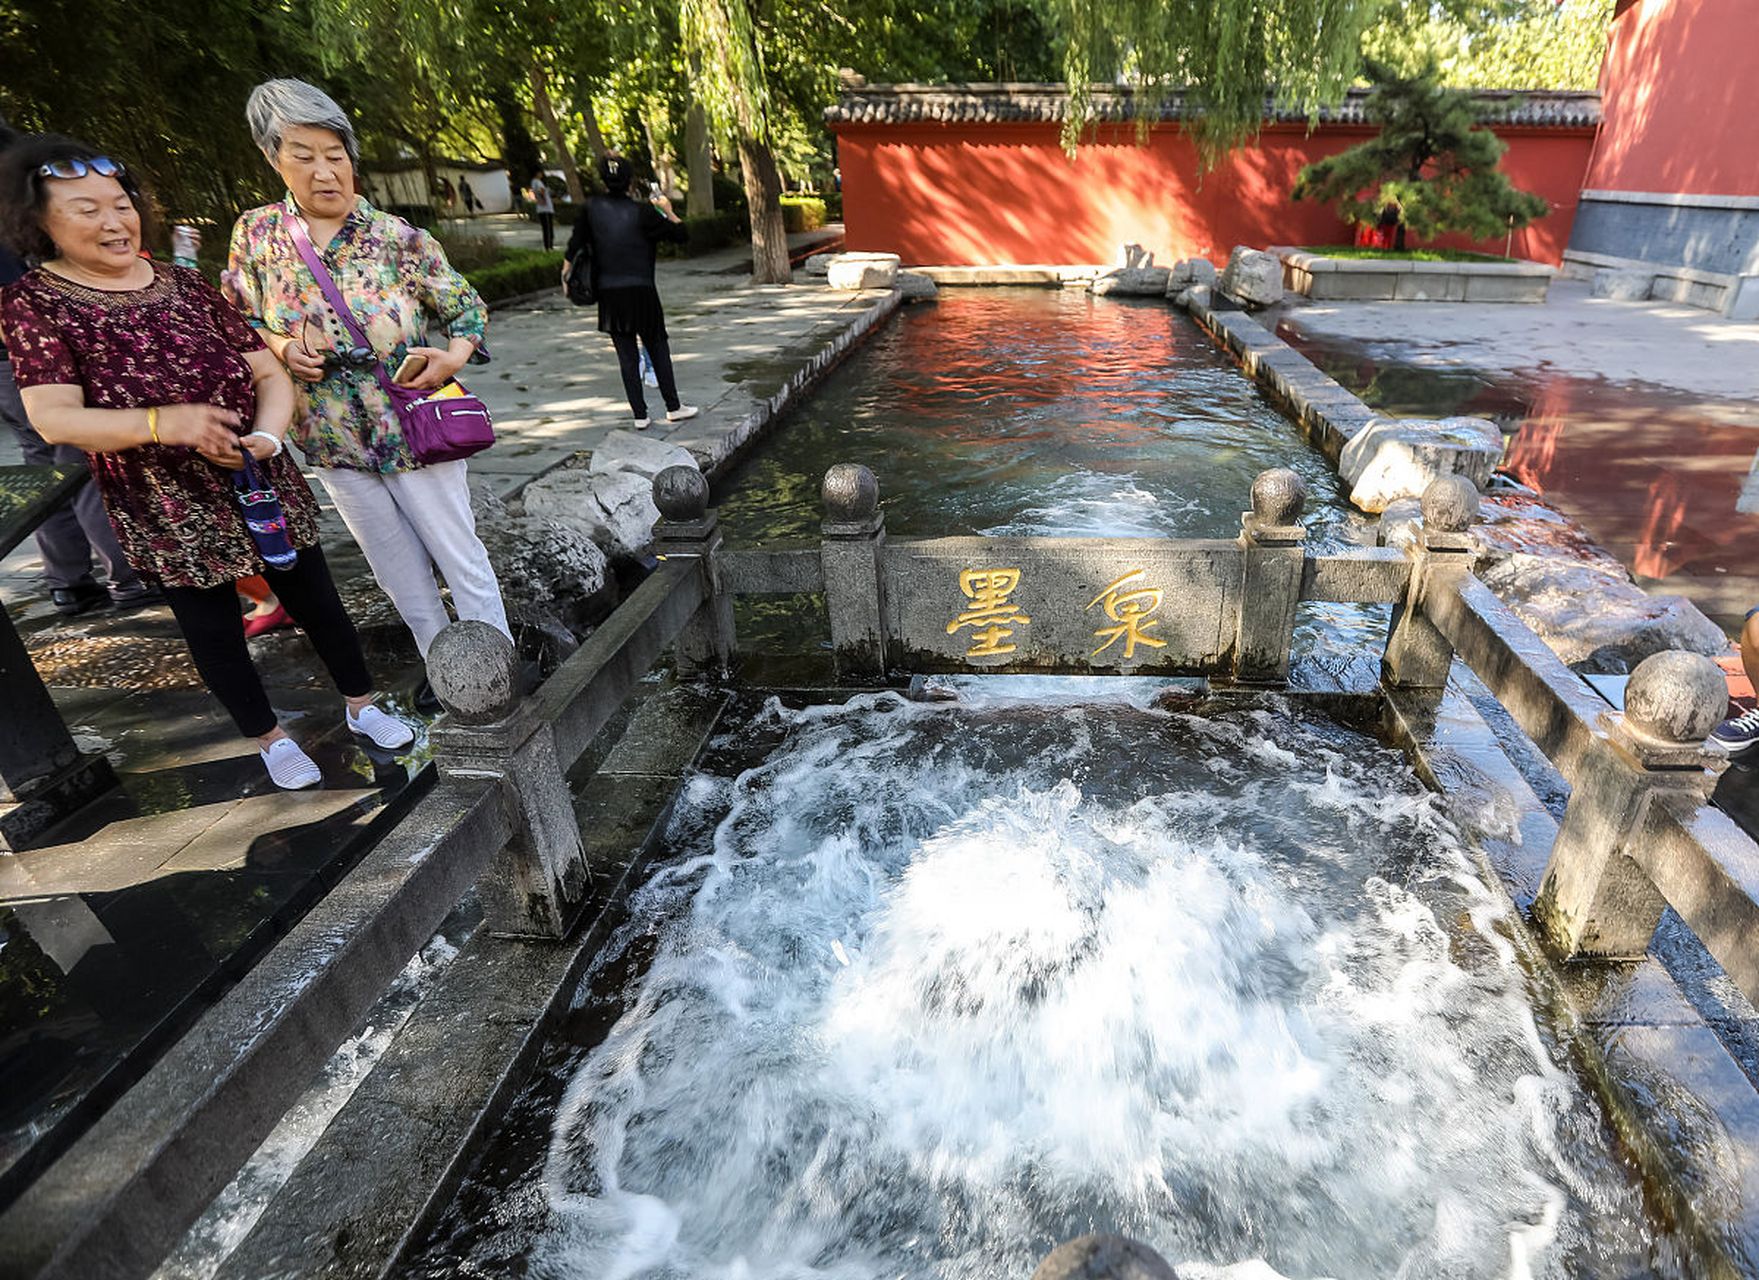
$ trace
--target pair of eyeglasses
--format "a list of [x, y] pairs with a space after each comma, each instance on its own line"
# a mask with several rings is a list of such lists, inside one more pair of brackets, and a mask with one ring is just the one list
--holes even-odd
[[93, 174], [109, 177], [118, 177], [126, 173], [126, 168], [122, 163], [105, 156], [100, 156], [87, 160], [72, 158], [52, 161], [41, 166], [36, 170], [37, 176], [71, 180]]
[[[358, 370], [371, 369], [377, 361], [377, 355], [371, 347], [356, 346], [344, 349], [325, 347], [321, 357], [321, 366], [327, 369], [351, 369]], [[301, 324], [298, 344], [308, 355], [314, 353], [308, 339], [310, 325], [308, 320]]]

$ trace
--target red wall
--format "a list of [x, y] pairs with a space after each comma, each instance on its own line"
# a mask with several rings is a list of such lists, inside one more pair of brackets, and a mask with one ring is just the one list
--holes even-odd
[[[1310, 136], [1302, 126], [1268, 126], [1257, 141], [1199, 178], [1194, 145], [1177, 127], [1157, 127], [1143, 146], [1130, 126], [1104, 130], [1069, 160], [1060, 148], [1058, 124], [836, 125], [849, 249], [899, 252], [907, 264], [1112, 263], [1125, 243], [1140, 243], [1163, 261], [1202, 255], [1220, 263], [1235, 244], [1320, 244], [1346, 242], [1350, 233], [1330, 206], [1291, 201], [1288, 194], [1302, 165], [1373, 135], [1370, 127], [1325, 126]], [[1593, 139], [1592, 128], [1499, 130], [1511, 147], [1502, 164], [1516, 185], [1546, 196], [1555, 212], [1514, 236], [1515, 255], [1555, 264], [1566, 246]], [[1439, 243], [1502, 253], [1503, 239], [1475, 245], [1454, 236]]]
[[1588, 189], [1709, 195], [1759, 196], [1759, 114], [1753, 98], [1753, 58], [1759, 43], [1759, 4], [1752, 0], [1637, 0], [1616, 17], [1602, 77], [1603, 124], [1585, 185]]

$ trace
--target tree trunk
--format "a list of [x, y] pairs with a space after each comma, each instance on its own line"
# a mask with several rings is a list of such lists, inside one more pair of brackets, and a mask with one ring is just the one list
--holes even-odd
[[662, 190], [669, 196], [677, 192], [678, 188], [675, 158], [671, 152], [666, 138], [655, 133], [648, 114], [644, 111], [641, 118], [650, 156], [653, 162], [656, 178]]
[[700, 102], [692, 96], [686, 119], [686, 159], [688, 183], [688, 215], [693, 218], [712, 216], [715, 210], [710, 136], [706, 114]]
[[781, 179], [772, 153], [765, 143], [741, 136], [738, 146], [744, 185], [750, 211], [753, 264], [752, 282], [763, 284], [787, 284], [792, 280], [786, 237], [780, 205]]
[[610, 150], [597, 120], [596, 113], [589, 98], [582, 102], [581, 114], [586, 130], [588, 143], [595, 156], [602, 160]]
[[585, 193], [578, 170], [561, 128], [547, 88], [547, 76], [534, 55], [528, 63], [528, 74], [536, 109], [564, 175], [570, 201], [577, 206], [584, 203]]

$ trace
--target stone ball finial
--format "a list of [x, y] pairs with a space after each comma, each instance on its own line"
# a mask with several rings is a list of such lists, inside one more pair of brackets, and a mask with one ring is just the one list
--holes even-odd
[[1439, 477], [1428, 485], [1421, 498], [1421, 513], [1426, 530], [1447, 533], [1464, 533], [1479, 513], [1480, 492], [1468, 477], [1456, 473]]
[[702, 520], [707, 512], [710, 494], [708, 483], [699, 468], [680, 464], [666, 467], [655, 475], [652, 485], [652, 494], [655, 505], [666, 520], [679, 523], [688, 523]]
[[841, 463], [828, 468], [822, 484], [821, 494], [828, 520], [844, 523], [859, 523], [872, 517], [878, 509], [879, 487], [873, 472], [863, 464]]
[[1177, 1280], [1176, 1272], [1155, 1250], [1135, 1240], [1117, 1235], [1093, 1234], [1076, 1238], [1057, 1246], [1035, 1269], [1030, 1280]]
[[1669, 744], [1688, 745], [1701, 744], [1726, 714], [1728, 703], [1727, 681], [1720, 667], [1705, 655], [1670, 649], [1644, 659], [1631, 674], [1625, 692], [1625, 724], [1647, 739]]
[[517, 659], [513, 644], [500, 630], [480, 620], [454, 622], [443, 629], [430, 645], [426, 661], [428, 678], [435, 692], [454, 720], [464, 724], [484, 724], [503, 719], [515, 702]]
[[1260, 524], [1283, 527], [1295, 524], [1302, 513], [1308, 492], [1306, 484], [1299, 474], [1288, 468], [1273, 468], [1261, 472], [1255, 479], [1251, 488], [1251, 505], [1253, 514]]

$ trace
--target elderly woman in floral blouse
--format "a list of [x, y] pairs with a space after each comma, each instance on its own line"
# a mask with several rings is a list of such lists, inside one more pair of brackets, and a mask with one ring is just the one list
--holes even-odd
[[[480, 351], [487, 320], [486, 306], [428, 233], [374, 207], [355, 193], [356, 138], [346, 114], [325, 93], [302, 81], [282, 79], [262, 83], [250, 96], [246, 114], [255, 140], [288, 188], [285, 200], [244, 213], [235, 226], [223, 285], [228, 294], [296, 379], [298, 402], [293, 434], [425, 657], [430, 643], [449, 620], [432, 572], [441, 570], [460, 618], [481, 620], [509, 633], [497, 578], [474, 528], [465, 461], [419, 466], [401, 432], [397, 413], [372, 371], [377, 362], [389, 377], [409, 354], [426, 358], [426, 368], [407, 385], [438, 390]], [[290, 229], [300, 221], [372, 347], [360, 350], [299, 255]], [[445, 347], [424, 345], [429, 324], [445, 330]]]
[[[315, 502], [282, 444], [293, 414], [293, 391], [285, 372], [241, 319], [196, 271], [142, 258], [142, 196], [124, 164], [70, 139], [43, 135], [16, 144], [0, 158], [0, 233], [17, 252], [42, 264], [0, 291], [0, 321], [29, 417], [43, 439], [84, 449], [123, 552], [137, 572], [158, 578], [201, 675], [246, 736], [255, 738], [273, 782], [290, 788], [314, 785], [322, 777], [315, 763], [280, 729], [246, 645], [234, 581], [261, 573], [311, 640], [347, 703], [346, 724], [384, 748], [408, 745], [413, 731], [372, 705], [372, 679], [317, 542]], [[268, 564], [234, 496], [233, 476], [248, 450], [280, 496], [293, 563], [285, 563], [286, 544], [272, 547]]]

